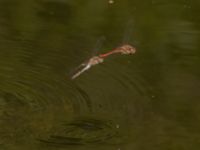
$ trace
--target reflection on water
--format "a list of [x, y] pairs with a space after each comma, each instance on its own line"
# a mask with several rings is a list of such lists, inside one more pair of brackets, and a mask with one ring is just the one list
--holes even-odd
[[[176, 0], [172, 2], [159, 0], [149, 1], [133, 1], [129, 0], [115, 1], [111, 5], [109, 0], [89, 0], [81, 1], [59, 0], [31, 0], [27, 1], [11, 0], [1, 0], [0, 5], [0, 128], [0, 149], [7, 150], [13, 150], [20, 149], [24, 150], [87, 149], [111, 150], [124, 149], [153, 149], [198, 149], [200, 137], [200, 119], [199, 115], [200, 105], [198, 100], [200, 96], [199, 92], [200, 84], [199, 76], [200, 54], [199, 48], [200, 30], [200, 21], [198, 16], [199, 2], [195, 1], [184, 1]], [[136, 45], [138, 52], [133, 56], [119, 57], [114, 55], [104, 63], [92, 68], [75, 80], [69, 78], [70, 71], [90, 56], [96, 42], [102, 35], [107, 38], [100, 50], [103, 53], [123, 43], [123, 39], [127, 39], [129, 44]]]

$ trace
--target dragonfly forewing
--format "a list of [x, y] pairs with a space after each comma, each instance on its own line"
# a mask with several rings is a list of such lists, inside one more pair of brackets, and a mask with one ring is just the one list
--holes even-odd
[[80, 75], [91, 67], [90, 63], [89, 65], [88, 63], [86, 66], [72, 76], [72, 79], [74, 79], [78, 77]]

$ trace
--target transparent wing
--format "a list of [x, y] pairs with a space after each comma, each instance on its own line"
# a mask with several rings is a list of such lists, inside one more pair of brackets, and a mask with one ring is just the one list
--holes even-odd
[[78, 77], [80, 75], [91, 67], [91, 65], [89, 64], [87, 65], [79, 71], [72, 76], [71, 78], [74, 79]]
[[106, 36], [101, 36], [97, 41], [95, 45], [95, 47], [91, 55], [88, 59], [88, 60], [85, 61], [80, 65], [73, 70], [70, 74], [71, 78], [74, 79], [84, 72], [84, 71], [88, 70], [91, 66], [91, 64], [88, 64], [90, 59], [91, 58], [97, 54], [102, 45], [106, 38], [104, 37]]
[[133, 35], [134, 24], [133, 19], [131, 19], [126, 23], [125, 28], [125, 30], [123, 36], [123, 42], [122, 40], [123, 43], [121, 44], [125, 44], [130, 43], [131, 39]]
[[97, 55], [98, 52], [101, 48], [103, 44], [103, 43], [106, 39], [106, 37], [105, 36], [101, 36], [97, 41], [94, 47], [94, 49], [91, 56], [92, 57], [96, 55]]

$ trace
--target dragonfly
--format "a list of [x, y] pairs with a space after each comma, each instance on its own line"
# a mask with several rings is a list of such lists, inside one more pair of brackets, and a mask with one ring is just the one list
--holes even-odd
[[71, 78], [72, 80], [76, 78], [82, 74], [82, 73], [91, 68], [91, 67], [101, 63], [104, 62], [104, 59], [113, 54], [117, 54], [118, 53], [127, 55], [132, 54], [134, 54], [136, 52], [136, 48], [133, 46], [129, 44], [123, 44], [123, 45], [118, 47], [111, 50], [106, 53], [100, 54], [92, 57], [88, 60], [81, 64], [78, 68], [82, 68], [82, 69], [75, 73]]
[[[80, 70], [75, 73], [71, 78], [74, 79], [81, 75], [82, 73], [91, 68], [91, 67], [101, 63], [104, 62], [104, 59], [111, 55], [116, 54], [126, 54], [124, 55], [134, 54], [136, 52], [136, 48], [130, 44], [125, 44], [129, 42], [132, 35], [133, 25], [133, 21], [131, 18], [127, 23], [125, 29], [123, 41], [124, 44], [120, 44], [122, 45], [118, 47], [108, 51], [108, 52], [101, 54], [97, 55], [93, 55], [93, 57], [91, 57], [86, 61], [83, 63], [78, 67]], [[105, 40], [105, 37], [103, 37], [103, 40]], [[81, 67], [82, 69], [80, 69]]]

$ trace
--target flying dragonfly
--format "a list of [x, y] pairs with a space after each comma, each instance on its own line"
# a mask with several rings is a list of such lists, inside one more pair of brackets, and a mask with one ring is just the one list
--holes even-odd
[[130, 54], [134, 54], [136, 52], [136, 48], [129, 44], [125, 44], [112, 50], [106, 53], [97, 55], [92, 57], [88, 60], [80, 65], [78, 68], [82, 68], [82, 69], [75, 73], [71, 78], [71, 79], [75, 79], [76, 78], [84, 72], [89, 69], [93, 66], [103, 62], [104, 60], [104, 59], [113, 54], [119, 53], [122, 54], [126, 54], [126, 55]]
[[[93, 54], [88, 60], [83, 63], [78, 67], [78, 71], [77, 71], [72, 75], [71, 79], [75, 79], [76, 78], [84, 72], [89, 69], [93, 66], [103, 62], [104, 60], [104, 59], [113, 54], [118, 54], [116, 53], [128, 55], [129, 54], [134, 54], [136, 52], [136, 48], [133, 46], [125, 43], [129, 43], [131, 37], [133, 37], [133, 26], [134, 22], [131, 18], [126, 24], [125, 26], [125, 30], [123, 36], [123, 44], [120, 46], [111, 50], [106, 53], [100, 54], [99, 55]], [[104, 35], [97, 43], [98, 46], [100, 42], [100, 40], [105, 40], [105, 39]]]

